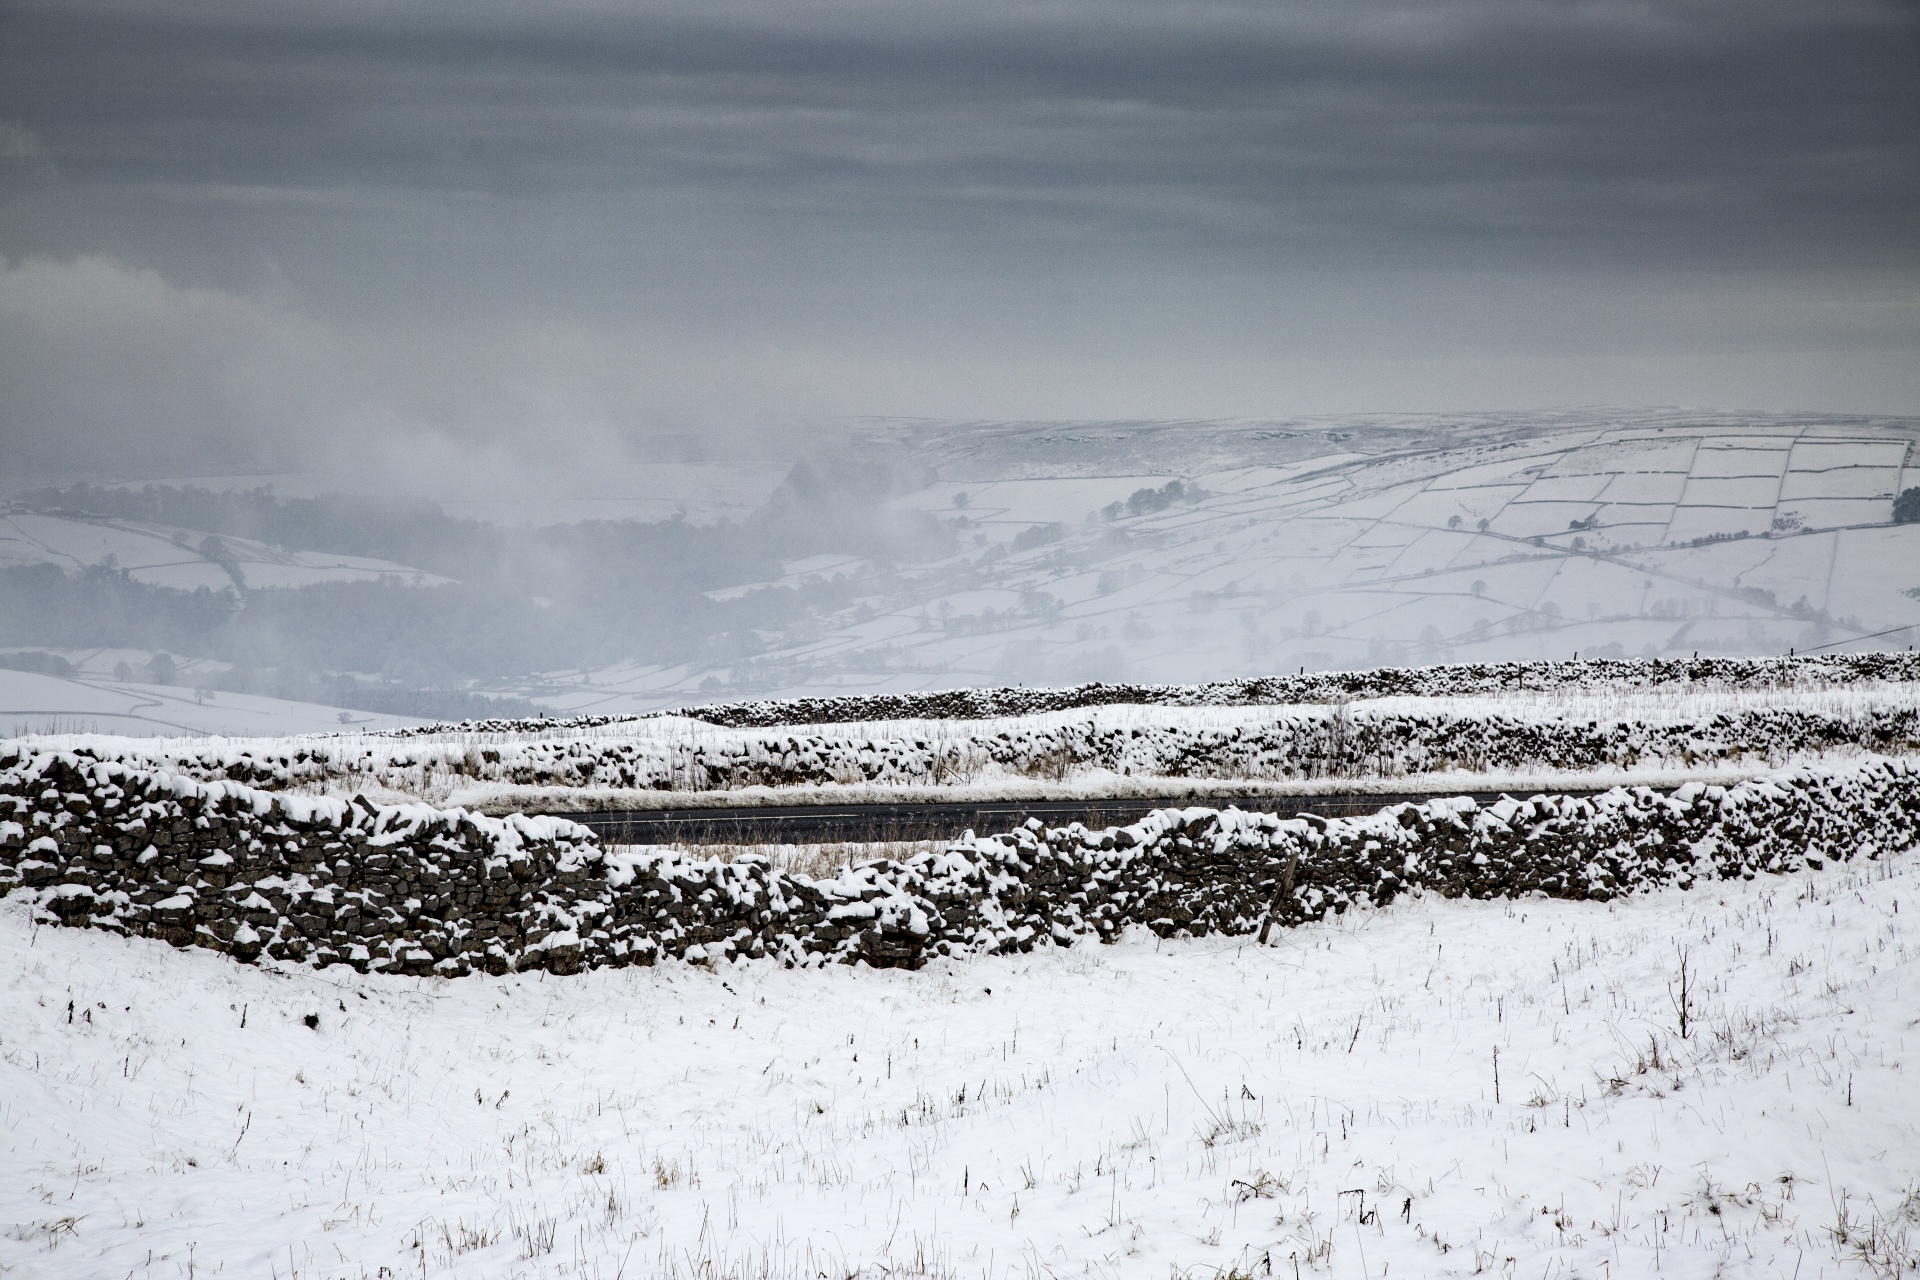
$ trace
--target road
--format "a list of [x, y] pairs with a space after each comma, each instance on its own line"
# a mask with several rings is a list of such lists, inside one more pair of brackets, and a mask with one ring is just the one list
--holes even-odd
[[[1153, 809], [1193, 806], [1240, 809], [1289, 817], [1312, 813], [1326, 818], [1371, 814], [1391, 805], [1429, 800], [1439, 795], [1469, 795], [1483, 804], [1498, 800], [1504, 792], [1364, 793], [1286, 797], [1165, 797], [1149, 799], [1057, 800], [733, 807], [590, 812], [558, 814], [592, 828], [606, 844], [756, 844], [934, 840], [951, 839], [970, 829], [982, 835], [1009, 831], [1035, 816], [1051, 827], [1078, 821], [1094, 829], [1134, 822]], [[1593, 795], [1596, 790], [1556, 794]]]

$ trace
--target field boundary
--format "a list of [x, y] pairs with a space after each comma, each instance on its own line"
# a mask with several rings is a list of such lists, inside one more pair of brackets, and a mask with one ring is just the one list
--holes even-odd
[[447, 722], [381, 732], [386, 736], [405, 738], [453, 732], [544, 733], [678, 716], [732, 729], [910, 719], [989, 719], [1126, 704], [1205, 707], [1322, 704], [1395, 696], [1447, 697], [1596, 688], [1643, 689], [1688, 685], [1734, 689], [1920, 681], [1920, 653], [1909, 651], [1762, 658], [1608, 659], [1457, 664], [1279, 675], [1187, 685], [1092, 682], [1075, 686], [972, 688], [905, 693], [757, 700], [689, 706], [640, 714]]
[[537, 968], [560, 974], [601, 966], [770, 958], [792, 966], [843, 962], [918, 969], [932, 958], [1115, 938], [1132, 926], [1164, 936], [1256, 935], [1415, 891], [1476, 898], [1532, 896], [1603, 900], [1642, 889], [1772, 873], [1903, 852], [1920, 844], [1920, 769], [1906, 759], [1876, 757], [1791, 770], [1726, 787], [1689, 784], [1670, 794], [1624, 786], [1590, 797], [1545, 795], [1484, 804], [1465, 795], [1397, 804], [1365, 817], [1292, 817], [1205, 808], [1157, 809], [1125, 827], [1048, 826], [1036, 818], [1004, 835], [956, 840], [939, 851], [852, 866], [829, 879], [790, 873], [755, 855], [726, 861], [667, 851], [605, 849], [587, 827], [556, 817], [490, 818], [463, 810], [277, 795], [232, 783], [205, 783], [66, 753], [22, 753], [0, 756], [0, 889], [28, 892], [46, 920], [218, 950], [239, 958], [446, 977]]

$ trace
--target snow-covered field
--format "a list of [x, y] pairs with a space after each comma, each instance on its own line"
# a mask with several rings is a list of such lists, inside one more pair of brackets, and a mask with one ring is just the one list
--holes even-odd
[[1283, 932], [1274, 943], [1153, 940], [936, 963], [919, 973], [689, 966], [449, 982], [248, 968], [216, 955], [81, 930], [35, 929], [17, 898], [0, 910], [0, 1269], [47, 1277], [1186, 1276], [1883, 1276], [1920, 1265], [1920, 1106], [1909, 1061], [1920, 1016], [1910, 923], [1920, 908], [1920, 858], [1911, 852], [1878, 862], [1596, 903], [1406, 901]]
[[204, 587], [209, 590], [307, 586], [327, 582], [370, 581], [387, 578], [418, 586], [447, 583], [449, 579], [391, 561], [324, 552], [291, 550], [229, 535], [213, 536], [197, 531], [111, 518], [0, 509], [0, 565], [52, 564], [71, 571], [105, 563], [124, 569], [134, 581], [185, 590]]
[[0, 668], [0, 735], [73, 740], [186, 739], [204, 744], [208, 737], [257, 738], [265, 735], [324, 734], [345, 729], [387, 730], [421, 723], [409, 718], [253, 695], [210, 691], [177, 685], [157, 685], [83, 677], [79, 680]]

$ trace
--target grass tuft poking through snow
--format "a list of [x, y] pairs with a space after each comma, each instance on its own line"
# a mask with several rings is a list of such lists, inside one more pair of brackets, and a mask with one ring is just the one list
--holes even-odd
[[1275, 943], [1153, 940], [933, 964], [918, 973], [747, 964], [440, 980], [241, 967], [216, 954], [82, 930], [36, 928], [18, 897], [0, 906], [0, 1274], [60, 1277], [663, 1277], [1416, 1276], [1892, 1276], [1920, 1268], [1920, 1108], [1910, 1067], [1920, 1006], [1911, 923], [1920, 907], [1920, 854], [1599, 903], [1450, 901], [1421, 896], [1282, 932]]

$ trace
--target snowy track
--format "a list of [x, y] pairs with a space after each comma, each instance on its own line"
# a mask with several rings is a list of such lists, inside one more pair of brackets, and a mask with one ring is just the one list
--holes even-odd
[[[1092, 829], [1136, 823], [1158, 808], [1236, 807], [1288, 818], [1310, 813], [1329, 818], [1372, 815], [1394, 805], [1465, 796], [1483, 804], [1496, 803], [1507, 792], [1355, 792], [1284, 796], [1215, 794], [1125, 799], [1028, 800], [1019, 802], [834, 804], [597, 811], [562, 811], [548, 816], [562, 816], [591, 830], [608, 844], [808, 843], [952, 840], [968, 829], [986, 835], [1013, 830], [1032, 817], [1052, 827], [1078, 822]], [[1557, 793], [1588, 798], [1599, 791], [1575, 789]]]
[[0, 909], [0, 1271], [33, 1276], [521, 1277], [910, 1275], [1047, 1276], [1285, 1275], [1824, 1276], [1888, 1274], [1920, 1250], [1920, 1116], [1910, 1059], [1920, 1007], [1910, 923], [1920, 906], [1920, 859], [1911, 853], [1873, 863], [1598, 903], [1412, 900], [1285, 932], [1275, 946], [1134, 938], [1116, 946], [938, 963], [918, 973], [691, 966], [452, 982], [243, 968], [217, 955], [88, 931], [34, 928], [18, 899]]

